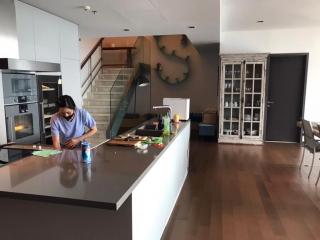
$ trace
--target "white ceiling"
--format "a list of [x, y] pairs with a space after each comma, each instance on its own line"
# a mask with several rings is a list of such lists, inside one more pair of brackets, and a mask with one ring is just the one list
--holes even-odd
[[[298, 0], [221, 0], [221, 31], [251, 30], [264, 29], [294, 28], [307, 27], [320, 27], [320, 0], [304, 0], [306, 1]], [[264, 24], [256, 24], [257, 20], [264, 20]]]
[[[150, 35], [181, 34], [186, 34], [194, 44], [205, 43], [219, 42], [220, 28], [220, 0], [86, 0], [21, 0], [24, 2], [71, 21], [79, 25], [81, 37], [129, 36]], [[90, 5], [92, 10], [98, 10], [96, 15], [84, 11], [80, 6]], [[196, 29], [188, 29], [189, 25], [194, 25]], [[129, 28], [130, 32], [124, 32], [123, 28]]]

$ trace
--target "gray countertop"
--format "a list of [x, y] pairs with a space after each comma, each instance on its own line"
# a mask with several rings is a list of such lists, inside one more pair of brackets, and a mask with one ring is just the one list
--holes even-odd
[[23, 159], [12, 163], [0, 168], [0, 197], [6, 197], [38, 201], [46, 201], [50, 202], [117, 210], [130, 195], [135, 187], [147, 172], [151, 169], [153, 165], [174, 139], [185, 127], [190, 127], [190, 122], [181, 122], [177, 130], [177, 134], [164, 139], [165, 145], [162, 149], [153, 146], [149, 146], [147, 151], [143, 151], [128, 147], [114, 146], [103, 144], [92, 150], [92, 163], [88, 165], [82, 162], [81, 151], [77, 150], [65, 150], [60, 154], [47, 158], [32, 156]]

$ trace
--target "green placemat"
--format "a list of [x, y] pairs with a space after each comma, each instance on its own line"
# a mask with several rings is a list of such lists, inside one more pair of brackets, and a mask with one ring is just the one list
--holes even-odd
[[57, 150], [42, 150], [40, 151], [33, 151], [32, 154], [36, 156], [47, 157], [52, 156], [50, 155], [55, 155], [61, 153], [61, 151]]

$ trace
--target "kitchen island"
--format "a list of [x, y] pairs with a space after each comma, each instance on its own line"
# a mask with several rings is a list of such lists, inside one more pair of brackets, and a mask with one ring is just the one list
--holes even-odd
[[188, 172], [189, 154], [190, 122], [183, 122], [174, 126], [177, 134], [164, 138], [164, 147], [150, 146], [145, 150], [103, 144], [92, 150], [92, 163], [89, 165], [82, 162], [80, 150], [65, 150], [60, 154], [47, 158], [32, 156], [23, 159], [0, 168], [0, 210], [2, 218], [1, 239], [78, 239], [128, 239], [147, 240], [160, 239], [171, 214]]

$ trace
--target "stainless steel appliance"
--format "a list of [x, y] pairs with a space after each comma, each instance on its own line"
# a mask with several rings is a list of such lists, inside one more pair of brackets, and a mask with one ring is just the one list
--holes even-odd
[[1, 118], [0, 119], [0, 126], [6, 126], [6, 132], [2, 131], [0, 134], [1, 143], [5, 143], [5, 139], [19, 143], [25, 143], [30, 144], [40, 142], [43, 115], [42, 106], [40, 109], [40, 102], [42, 102], [42, 97], [41, 80], [37, 78], [39, 74], [49, 74], [53, 72], [60, 72], [60, 65], [55, 63], [38, 62], [18, 59], [0, 58], [0, 91], [3, 92], [3, 98], [0, 99], [0, 116], [6, 116]]
[[3, 85], [4, 103], [5, 105], [9, 105], [21, 103], [26, 103], [37, 102], [38, 100], [38, 87], [36, 78], [35, 74], [21, 73], [3, 73], [2, 77], [3, 79]]
[[11, 141], [21, 143], [35, 143], [40, 142], [40, 130], [39, 113], [38, 90], [37, 80], [34, 74], [16, 73], [3, 73], [3, 80], [4, 100], [6, 123], [8, 141]]

